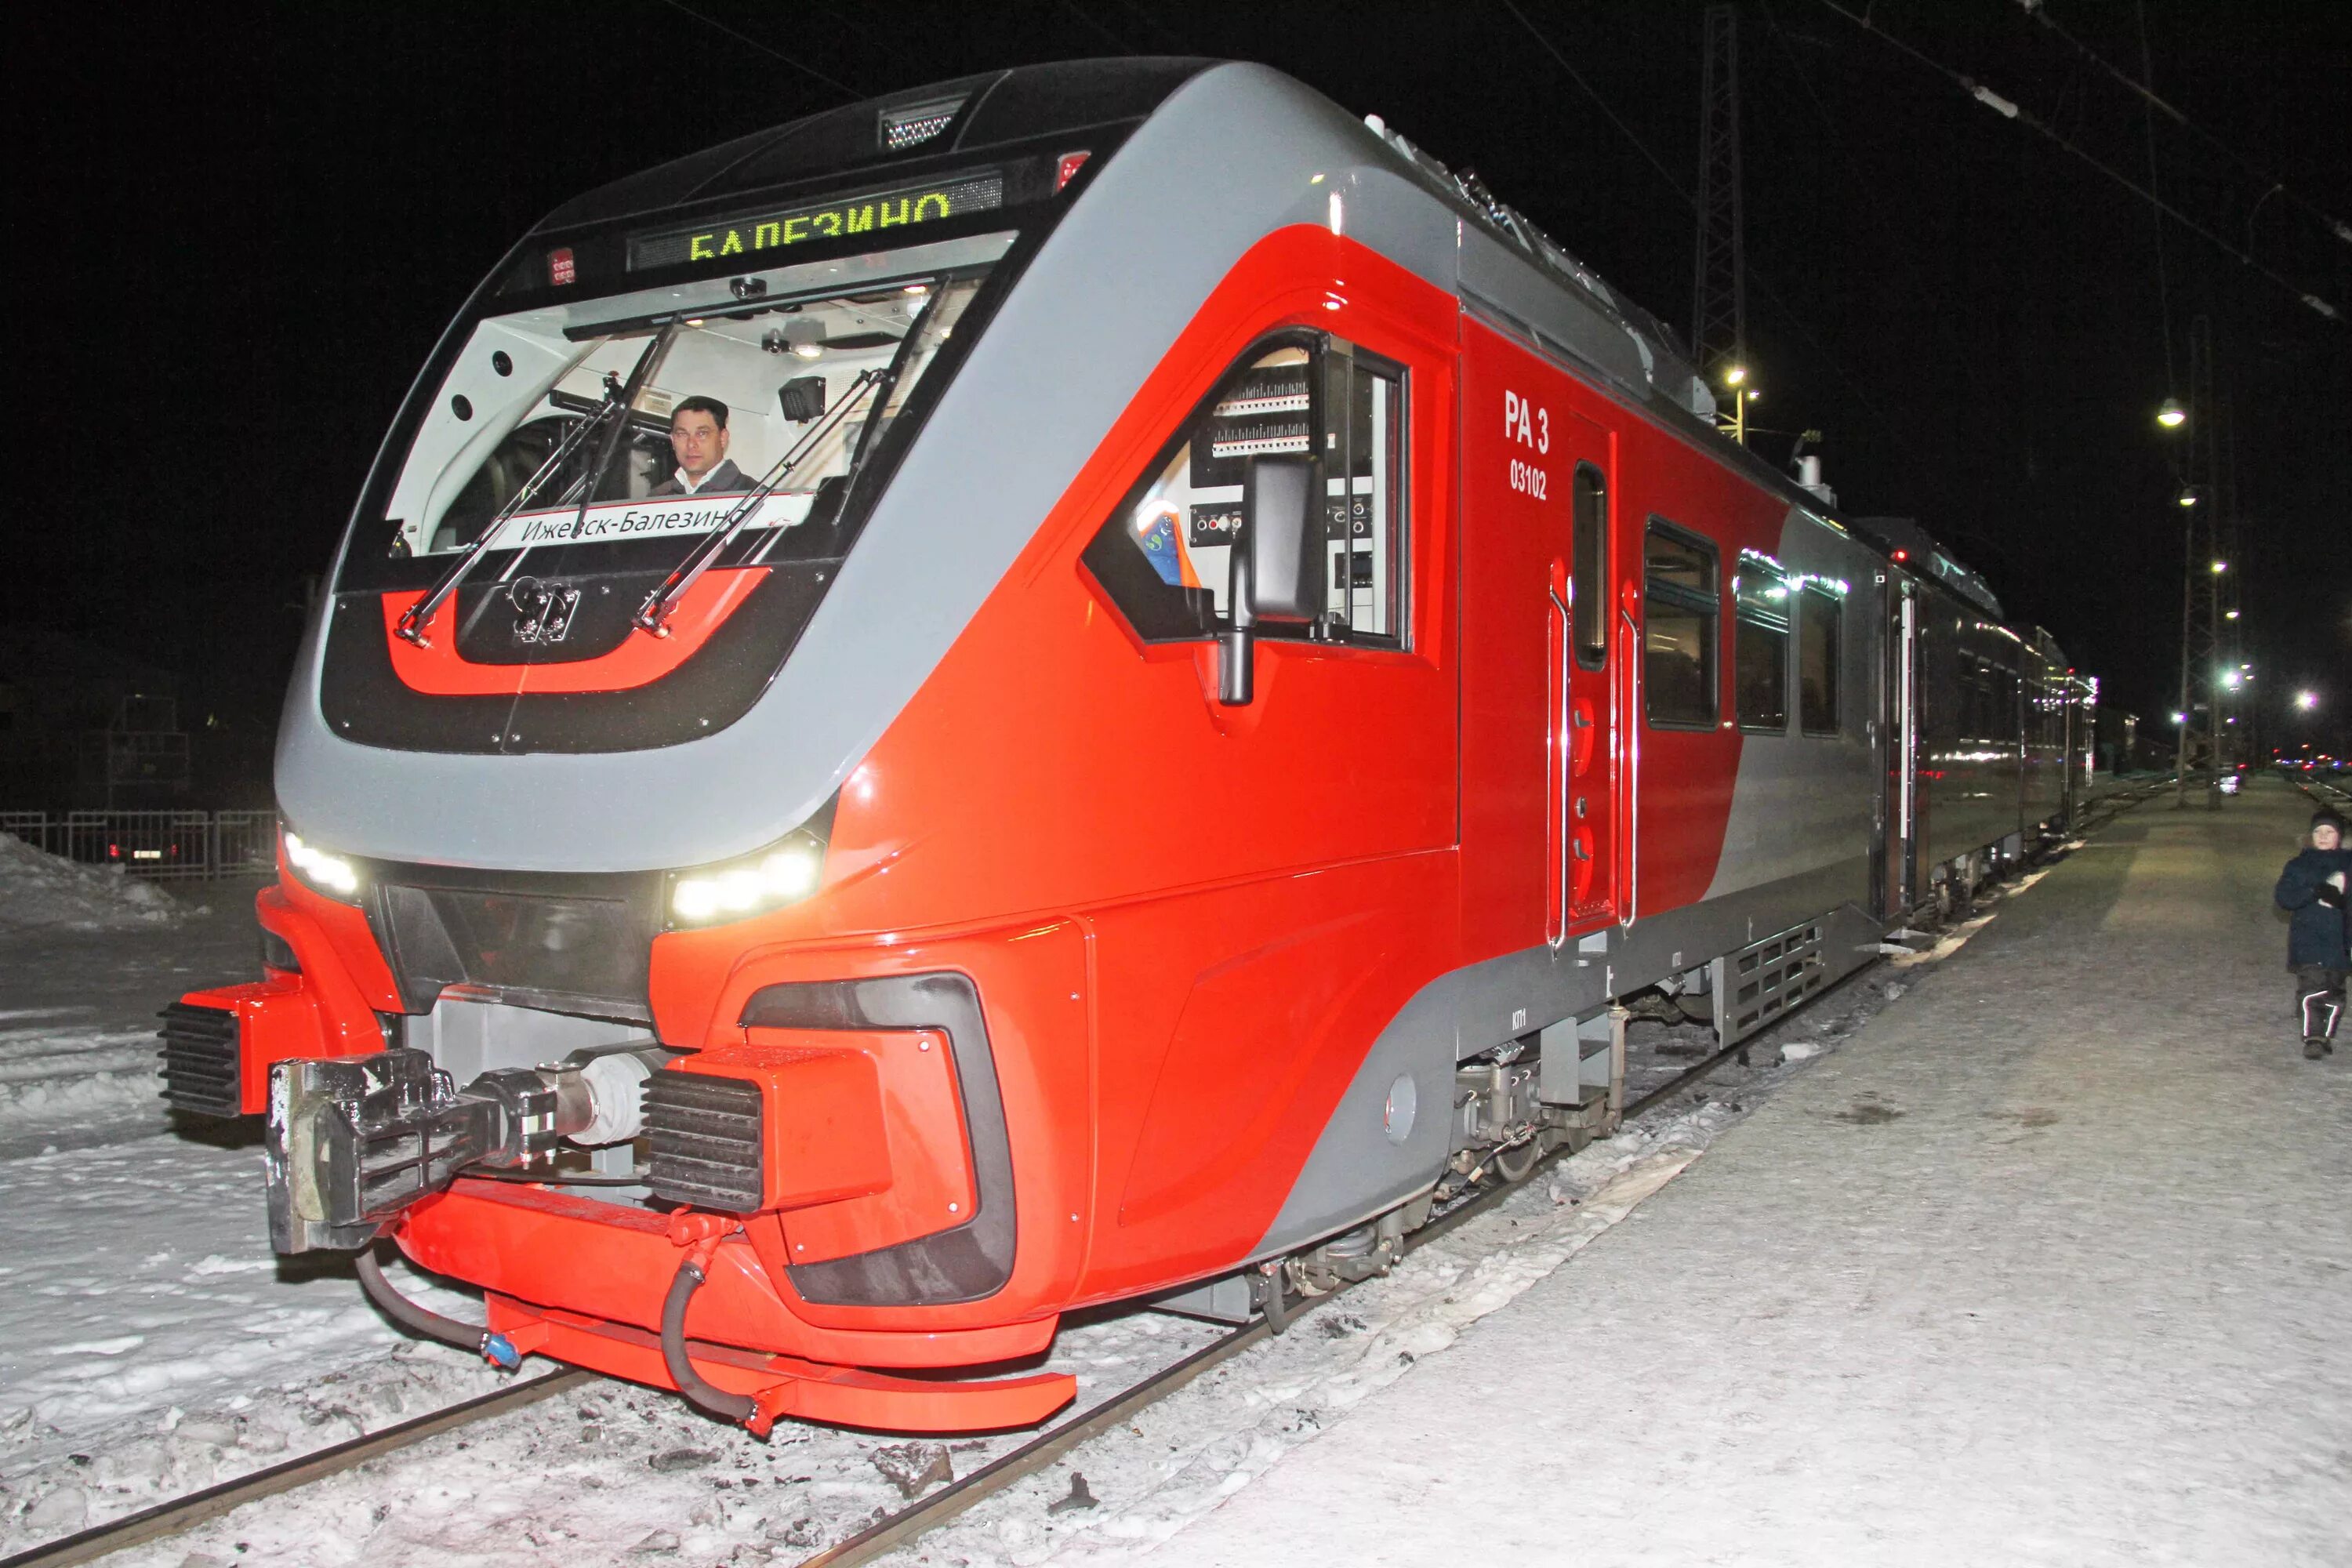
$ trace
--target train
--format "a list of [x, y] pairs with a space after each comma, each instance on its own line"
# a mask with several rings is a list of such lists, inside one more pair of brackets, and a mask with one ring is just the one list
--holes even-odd
[[[264, 1200], [279, 1252], [344, 1251], [384, 1311], [510, 1367], [533, 1355], [671, 1390], [760, 1434], [782, 1417], [910, 1433], [1015, 1428], [1048, 1418], [1076, 1390], [1044, 1361], [1065, 1313], [1126, 1301], [1239, 1323], [1386, 1268], [1433, 1208], [1618, 1124], [1628, 1010], [1661, 994], [1737, 1042], [1866, 963], [1885, 934], [2062, 834], [2090, 787], [2096, 687], [1916, 522], [1844, 515], [1815, 471], [1786, 472], [1725, 435], [1709, 385], [1668, 330], [1473, 177], [1263, 65], [1139, 58], [1001, 69], [812, 115], [641, 173], [563, 205], [515, 245], [440, 338], [380, 447], [299, 650], [278, 740], [278, 878], [257, 896], [261, 977], [172, 1003], [161, 1034], [166, 1099], [191, 1115], [266, 1118]], [[481, 1322], [428, 1311], [384, 1270], [389, 1251], [484, 1293]]]

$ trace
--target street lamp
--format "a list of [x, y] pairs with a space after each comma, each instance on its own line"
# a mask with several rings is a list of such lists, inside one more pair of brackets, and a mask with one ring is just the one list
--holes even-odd
[[1735, 363], [1724, 370], [1722, 376], [1724, 384], [1730, 389], [1733, 401], [1733, 413], [1727, 428], [1735, 440], [1744, 446], [1746, 436], [1745, 416], [1748, 405], [1760, 399], [1760, 393], [1748, 384], [1748, 373], [1744, 365]]
[[2305, 711], [2316, 710], [2319, 701], [2317, 692], [2307, 689], [2297, 692], [2294, 701], [2297, 709]]
[[2227, 569], [2227, 562], [2216, 560], [2210, 563], [2210, 571], [2217, 575], [2224, 573]]
[[2157, 421], [2160, 426], [2168, 430], [2177, 428], [2187, 421], [2187, 412], [2176, 397], [2168, 396], [2163, 402], [2156, 416]]
[[2182, 487], [2177, 498], [2178, 503], [2181, 508], [2192, 508], [2198, 504], [2198, 494], [2196, 486], [2190, 485]]

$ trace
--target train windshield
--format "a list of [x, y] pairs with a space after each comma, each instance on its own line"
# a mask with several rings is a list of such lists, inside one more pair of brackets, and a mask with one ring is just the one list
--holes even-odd
[[651, 540], [682, 550], [756, 488], [771, 490], [741, 529], [747, 560], [839, 554], [843, 504], [935, 363], [1009, 237], [991, 237], [812, 267], [790, 268], [492, 316], [478, 322], [424, 414], [385, 510], [383, 555], [453, 559], [472, 549], [528, 551]]

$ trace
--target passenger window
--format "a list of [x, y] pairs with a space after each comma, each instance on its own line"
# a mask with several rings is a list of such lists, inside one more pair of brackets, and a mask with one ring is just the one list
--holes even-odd
[[1789, 600], [1790, 592], [1785, 582], [1745, 552], [1735, 583], [1735, 712], [1744, 730], [1785, 733], [1788, 723]]
[[1579, 464], [1573, 481], [1573, 633], [1578, 664], [1593, 670], [1605, 665], [1610, 614], [1607, 560], [1608, 532], [1608, 505], [1605, 483], [1600, 471], [1590, 464]]
[[1713, 727], [1718, 712], [1717, 660], [1719, 603], [1717, 552], [1713, 545], [1664, 520], [1651, 519], [1644, 549], [1647, 610], [1644, 619], [1643, 680], [1647, 717], [1654, 725]]
[[1230, 619], [1230, 574], [1247, 461], [1257, 455], [1320, 451], [1326, 489], [1327, 608], [1321, 619], [1302, 627], [1259, 622], [1256, 634], [1402, 648], [1406, 605], [1405, 379], [1402, 369], [1337, 340], [1293, 335], [1253, 349], [1192, 414], [1176, 438], [1088, 543], [1082, 558], [1120, 611], [1147, 640], [1190, 640], [1213, 635]]
[[1840, 731], [1839, 664], [1840, 599], [1819, 589], [1809, 588], [1800, 595], [1800, 692], [1801, 730], [1811, 734], [1834, 734]]

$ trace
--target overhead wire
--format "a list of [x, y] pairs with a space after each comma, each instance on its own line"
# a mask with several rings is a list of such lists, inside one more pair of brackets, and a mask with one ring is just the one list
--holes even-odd
[[2153, 72], [2147, 63], [2144, 6], [2140, 17], [2145, 81], [2135, 79], [2100, 56], [2051, 16], [2045, 0], [2017, 0], [2031, 19], [2058, 37], [2142, 100], [2151, 113], [2161, 110], [2168, 118], [2266, 184], [2263, 201], [2278, 195], [2320, 222], [2340, 241], [2352, 245], [2352, 225], [2302, 197], [2275, 174], [2196, 123], [2186, 113], [2152, 90]]
[[[2168, 396], [2176, 395], [2179, 389], [2175, 373], [2174, 345], [2170, 324], [2163, 216], [2160, 211], [2150, 213], [2154, 228]], [[2151, 94], [2151, 104], [2143, 106], [2149, 170], [2149, 188], [2152, 193], [2158, 190], [2158, 163]], [[2143, 60], [2143, 71], [2153, 80], [2152, 53], [2147, 36], [2145, 0], [2137, 0], [2136, 7]]]
[[1074, 0], [1056, 0], [1059, 7], [1124, 54], [1132, 56], [1139, 52], [1130, 42], [1113, 31], [1108, 26], [1097, 19]]
[[[1907, 249], [1916, 249], [1916, 242], [1885, 216], [1887, 204], [1854, 158], [1799, 58], [1790, 38], [1768, 0], [1757, 0], [1769, 28], [1839, 157], [1867, 200], [1863, 209], [1881, 232]], [[1952, 311], [1937, 310], [1928, 313], [1955, 353], [1955, 363], [1968, 359]]]
[[1184, 35], [1163, 24], [1132, 0], [1113, 0], [1113, 3], [1184, 52], [1192, 52], [1192, 47]]
[[2095, 157], [2031, 110], [1887, 32], [1866, 15], [1857, 15], [1837, 0], [1819, 0], [1820, 4], [1954, 84], [1959, 90], [2007, 118], [2032, 129], [2244, 266], [2288, 291], [2311, 310], [2341, 326], [2346, 322], [2340, 309], [2262, 263], [2202, 224]]
[[[1499, 0], [1501, 4], [1646, 160], [1683, 201], [1697, 213], [1697, 200], [1638, 135], [1617, 113], [1557, 47], [1527, 16], [1514, 0]], [[1797, 330], [1871, 418], [1877, 422], [1899, 447], [1909, 448], [1904, 426], [1882, 412], [1765, 275], [1749, 263], [1745, 272], [1790, 324]]]
[[662, 4], [767, 55], [813, 79], [829, 85], [855, 99], [867, 96], [862, 90], [690, 6], [678, 0], [656, 0]]

